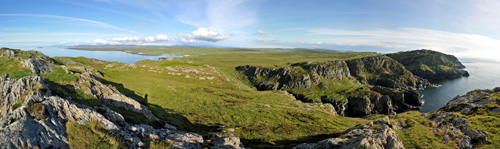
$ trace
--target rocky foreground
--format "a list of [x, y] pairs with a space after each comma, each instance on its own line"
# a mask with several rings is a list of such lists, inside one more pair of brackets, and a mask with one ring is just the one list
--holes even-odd
[[[489, 137], [498, 135], [498, 131], [493, 131], [489, 133], [481, 129], [471, 128], [471, 123], [470, 119], [483, 116], [496, 116], [500, 115], [500, 87], [490, 90], [475, 90], [470, 92], [465, 95], [456, 97], [440, 109], [426, 114], [422, 114], [422, 118], [426, 125], [427, 130], [431, 130], [428, 133], [436, 135], [446, 144], [452, 143], [455, 148], [466, 149], [470, 149], [478, 146], [491, 144], [493, 140], [488, 140]], [[312, 149], [335, 148], [372, 148], [376, 149], [389, 148], [405, 148], [397, 132], [409, 131], [411, 124], [403, 124], [408, 122], [408, 120], [395, 120], [399, 116], [391, 116], [394, 120], [386, 116], [374, 123], [372, 122], [366, 125], [355, 126], [341, 133], [335, 138], [331, 138], [320, 141], [316, 143], [305, 143], [295, 146], [296, 149]], [[496, 124], [495, 128], [499, 122], [492, 122]]]
[[[210, 133], [210, 137], [204, 137], [198, 133], [179, 131], [176, 127], [164, 122], [157, 118], [142, 104], [124, 95], [112, 86], [104, 84], [98, 79], [97, 74], [85, 68], [81, 68], [82, 73], [75, 73], [68, 71], [66, 66], [55, 63], [51, 58], [36, 52], [28, 52], [3, 48], [0, 56], [20, 61], [23, 66], [30, 69], [32, 75], [16, 79], [6, 74], [0, 78], [0, 113], [2, 117], [0, 121], [0, 144], [1, 148], [70, 148], [70, 142], [66, 130], [68, 122], [75, 122], [81, 125], [87, 125], [95, 121], [103, 128], [105, 132], [119, 138], [127, 148], [144, 148], [149, 141], [163, 142], [172, 148], [201, 148], [205, 147], [220, 148], [239, 148], [243, 147], [238, 138], [227, 132], [216, 132]], [[70, 89], [79, 89], [94, 97], [101, 106], [89, 106], [75, 102], [70, 96], [65, 96], [58, 91], [52, 89], [58, 89], [56, 84], [47, 82], [47, 80], [41, 77], [41, 74], [53, 72], [55, 68], [62, 68], [69, 74], [77, 76], [75, 83], [65, 86]], [[144, 124], [134, 124], [127, 122], [121, 114], [108, 107], [119, 108], [141, 114], [145, 117], [144, 121], [154, 121], [158, 123], [163, 123], [163, 128], [157, 128]]]

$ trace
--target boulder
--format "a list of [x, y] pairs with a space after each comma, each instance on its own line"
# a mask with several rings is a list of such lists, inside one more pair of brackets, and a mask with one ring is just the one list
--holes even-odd
[[404, 148], [403, 144], [398, 135], [391, 127], [390, 121], [388, 117], [386, 117], [374, 123], [370, 122], [369, 124], [365, 125], [356, 126], [347, 130], [340, 134], [340, 136], [336, 138], [332, 138], [320, 141], [316, 143], [305, 143], [295, 146], [294, 149], [314, 149], [337, 148], [362, 148], [383, 149], [387, 148], [402, 149]]

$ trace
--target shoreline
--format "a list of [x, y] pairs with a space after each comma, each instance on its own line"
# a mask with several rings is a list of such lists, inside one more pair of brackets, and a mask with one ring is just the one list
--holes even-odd
[[67, 47], [59, 47], [57, 48], [66, 49], [72, 50], [89, 51], [119, 51], [131, 54], [133, 54], [147, 56], [166, 56], [183, 57], [187, 57], [191, 55], [172, 54], [163, 54], [159, 55], [149, 54], [142, 53], [140, 52], [136, 53], [131, 51], [119, 50], [93, 50], [77, 48]]

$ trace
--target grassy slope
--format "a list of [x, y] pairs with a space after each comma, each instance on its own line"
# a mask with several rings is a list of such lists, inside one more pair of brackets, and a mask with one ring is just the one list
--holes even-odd
[[[179, 126], [188, 125], [171, 115], [181, 115], [193, 123], [211, 126], [224, 125], [237, 128], [235, 133], [246, 140], [281, 144], [281, 141], [315, 139], [311, 136], [337, 133], [358, 124], [365, 124], [367, 120], [355, 118], [341, 117], [334, 116], [328, 113], [318, 104], [312, 105], [299, 102], [279, 91], [257, 91], [248, 85], [245, 78], [234, 71], [234, 67], [241, 65], [286, 66], [291, 63], [307, 61], [326, 61], [368, 55], [373, 53], [342, 53], [323, 51], [317, 51], [313, 52], [301, 50], [294, 51], [276, 50], [220, 49], [201, 49], [197, 48], [165, 50], [161, 49], [140, 50], [144, 54], [189, 54], [188, 58], [177, 58], [173, 61], [142, 61], [137, 63], [135, 67], [124, 64], [107, 62], [103, 63], [94, 63], [84, 58], [69, 58], [91, 66], [104, 73], [104, 79], [121, 84], [127, 89], [142, 97], [148, 94], [148, 101], [151, 105], [150, 109], [159, 117]], [[207, 74], [191, 72], [182, 72], [191, 69], [201, 72], [212, 74]], [[198, 79], [209, 76], [216, 78], [215, 80]], [[166, 70], [167, 67], [173, 69], [179, 69], [179, 71]], [[169, 73], [180, 73], [183, 75], [167, 74]], [[126, 51], [134, 52], [133, 48]], [[207, 64], [211, 66], [202, 65]]]

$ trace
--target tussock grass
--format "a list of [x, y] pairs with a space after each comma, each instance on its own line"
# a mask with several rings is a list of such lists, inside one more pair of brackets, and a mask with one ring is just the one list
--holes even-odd
[[66, 133], [68, 136], [70, 148], [100, 148], [104, 149], [115, 148], [125, 148], [125, 146], [118, 137], [111, 135], [105, 131], [103, 125], [96, 121], [92, 121], [86, 125], [81, 125], [74, 121], [68, 121], [65, 126], [66, 126]]

